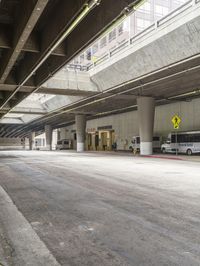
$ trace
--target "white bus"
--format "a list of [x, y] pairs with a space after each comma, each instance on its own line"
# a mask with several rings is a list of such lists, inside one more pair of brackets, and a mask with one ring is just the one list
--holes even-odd
[[161, 149], [163, 153], [176, 153], [176, 151], [179, 153], [184, 153], [188, 155], [192, 155], [194, 153], [200, 153], [200, 131], [191, 131], [189, 132], [180, 132], [174, 133], [174, 132], [169, 134], [167, 139], [165, 143], [161, 146]]
[[[133, 150], [137, 150], [139, 153], [140, 149], [140, 137], [138, 136], [134, 136], [132, 139], [131, 143], [129, 147], [129, 148], [133, 153]], [[161, 151], [161, 147], [162, 139], [160, 136], [153, 136], [153, 151]]]

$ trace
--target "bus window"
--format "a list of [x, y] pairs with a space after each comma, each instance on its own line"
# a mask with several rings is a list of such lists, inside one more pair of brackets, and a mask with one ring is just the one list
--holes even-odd
[[193, 137], [193, 142], [200, 142], [200, 134], [194, 134]]
[[140, 144], [140, 137], [136, 137], [136, 143], [139, 144]]
[[171, 136], [171, 143], [176, 143], [176, 137], [173, 133]]

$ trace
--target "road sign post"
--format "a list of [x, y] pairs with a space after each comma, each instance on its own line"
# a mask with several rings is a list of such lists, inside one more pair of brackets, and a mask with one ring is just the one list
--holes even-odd
[[174, 128], [176, 131], [176, 155], [178, 155], [178, 140], [177, 131], [179, 128], [181, 122], [181, 118], [177, 115], [174, 115], [172, 119], [172, 121]]

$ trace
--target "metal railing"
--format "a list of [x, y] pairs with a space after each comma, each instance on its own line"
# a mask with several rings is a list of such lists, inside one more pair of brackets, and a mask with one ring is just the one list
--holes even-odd
[[198, 3], [200, 3], [200, 0], [189, 0], [183, 4], [179, 7], [173, 10], [166, 15], [160, 19], [156, 21], [146, 28], [130, 38], [123, 41], [114, 48], [108, 50], [105, 54], [100, 57], [94, 62], [86, 65], [82, 65], [70, 64], [65, 67], [76, 70], [84, 71], [88, 71], [99, 65], [120, 52], [133, 45], [137, 40], [141, 38], [145, 35], [149, 33], [154, 31], [165, 24], [167, 22], [178, 15], [184, 12], [190, 8], [194, 5]]

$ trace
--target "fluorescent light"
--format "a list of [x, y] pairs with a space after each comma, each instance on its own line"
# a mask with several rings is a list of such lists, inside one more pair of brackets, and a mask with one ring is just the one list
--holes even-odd
[[194, 95], [198, 93], [200, 93], [200, 89], [190, 92], [185, 93], [173, 96], [166, 98], [168, 99], [171, 100], [169, 99], [174, 99], [186, 96]]

